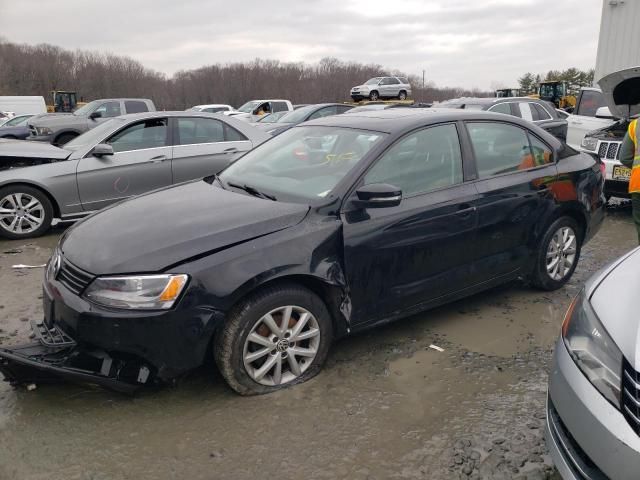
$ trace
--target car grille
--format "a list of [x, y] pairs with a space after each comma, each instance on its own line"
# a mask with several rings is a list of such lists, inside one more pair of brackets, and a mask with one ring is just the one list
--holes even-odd
[[598, 150], [598, 156], [602, 159], [619, 159], [620, 150], [621, 142], [600, 142]]
[[634, 368], [624, 359], [623, 372], [621, 407], [623, 415], [636, 433], [640, 435], [640, 373], [636, 372]]
[[31, 135], [33, 136], [37, 136], [37, 132], [35, 127], [30, 125], [29, 126], [29, 130]]
[[56, 278], [70, 290], [79, 296], [89, 284], [93, 280], [94, 276], [78, 268], [63, 258], [61, 262], [61, 266]]

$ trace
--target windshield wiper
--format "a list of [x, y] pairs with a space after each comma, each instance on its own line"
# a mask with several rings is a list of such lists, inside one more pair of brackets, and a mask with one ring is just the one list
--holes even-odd
[[254, 187], [247, 185], [248, 184], [241, 185], [229, 182], [226, 184], [231, 187], [237, 188], [247, 192], [251, 195], [261, 198], [270, 199], [268, 200], [276, 201], [276, 197], [272, 195], [267, 194], [258, 190]]

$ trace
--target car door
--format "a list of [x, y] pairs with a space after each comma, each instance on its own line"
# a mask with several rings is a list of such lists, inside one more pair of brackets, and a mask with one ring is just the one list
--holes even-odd
[[387, 95], [390, 97], [398, 97], [399, 95], [401, 83], [400, 82], [397, 78], [393, 77], [389, 77], [388, 79], [389, 87], [388, 85]]
[[606, 106], [605, 98], [600, 91], [594, 90], [582, 90], [578, 98], [574, 113], [567, 118], [568, 125], [567, 138], [567, 143], [574, 148], [579, 149], [584, 136], [589, 132], [610, 125], [614, 122], [610, 119], [595, 118], [595, 114], [599, 107]]
[[450, 123], [430, 127], [410, 133], [399, 140], [379, 158], [357, 183], [356, 187], [369, 184], [391, 184], [403, 190], [401, 204], [396, 207], [359, 209], [348, 199], [342, 212], [345, 270], [350, 291], [353, 324], [370, 323], [466, 288], [478, 214], [472, 203], [479, 198], [475, 186], [463, 182], [462, 156], [456, 124]]
[[78, 189], [83, 209], [89, 211], [100, 209], [112, 203], [131, 196], [141, 194], [154, 189], [171, 185], [171, 150], [167, 118], [152, 118], [131, 123], [102, 142], [112, 146], [114, 154], [98, 157], [90, 153], [79, 161], [76, 174]]
[[478, 179], [475, 184], [481, 196], [478, 206], [478, 220], [477, 237], [474, 248], [476, 257], [471, 277], [478, 283], [513, 274], [521, 268], [529, 258], [531, 243], [535, 229], [544, 213], [555, 206], [553, 185], [557, 180], [557, 172], [552, 149], [527, 129], [518, 125], [504, 122], [468, 121], [466, 126], [474, 156]]
[[219, 119], [200, 117], [176, 117], [171, 119], [174, 135], [171, 165], [173, 183], [200, 178], [218, 173], [241, 155], [252, 148], [252, 143], [242, 134], [235, 129]]
[[378, 89], [380, 97], [387, 97], [392, 96], [392, 92], [393, 88], [390, 81], [390, 77], [383, 77], [378, 85]]

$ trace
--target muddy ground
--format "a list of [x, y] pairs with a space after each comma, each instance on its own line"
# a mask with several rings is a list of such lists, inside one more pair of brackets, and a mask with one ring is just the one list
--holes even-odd
[[[586, 278], [600, 267], [635, 246], [637, 240], [627, 203], [614, 206], [599, 234], [586, 246], [574, 277], [565, 288], [548, 294], [517, 284], [505, 286], [335, 344], [323, 373], [308, 383], [269, 396], [242, 398], [229, 391], [215, 371], [197, 371], [175, 388], [126, 397], [95, 388], [66, 385], [40, 387], [32, 392], [0, 384], [0, 479], [255, 479], [259, 478], [304, 479], [557, 479], [544, 445], [543, 434], [547, 373], [565, 308]], [[47, 237], [27, 242], [0, 242], [0, 344], [18, 343], [29, 338], [28, 318], [42, 316], [40, 290], [42, 269], [14, 270], [11, 265], [45, 263], [62, 230], [57, 230]], [[428, 347], [432, 344], [442, 347], [443, 353]]]

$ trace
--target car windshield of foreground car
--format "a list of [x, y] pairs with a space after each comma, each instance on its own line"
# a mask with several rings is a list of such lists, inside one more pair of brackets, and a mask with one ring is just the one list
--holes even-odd
[[326, 126], [304, 126], [291, 129], [251, 151], [225, 170], [220, 176], [222, 183], [247, 186], [256, 191], [267, 194], [279, 200], [300, 203], [306, 203], [328, 196], [335, 186], [360, 160], [370, 149], [386, 135], [384, 133]]
[[62, 148], [66, 150], [75, 151], [88, 146], [93, 146], [103, 141], [116, 127], [116, 123], [124, 124], [125, 120], [118, 118], [111, 118], [92, 129], [66, 143]]
[[377, 85], [381, 79], [383, 77], [376, 77], [371, 79], [370, 79], [364, 84], [369, 85]]
[[258, 101], [249, 101], [237, 109], [239, 112], [246, 113], [252, 113], [255, 108], [259, 106], [262, 102]]
[[94, 110], [98, 103], [102, 103], [104, 101], [99, 100], [95, 100], [77, 109], [73, 112], [73, 115], [78, 115], [80, 116], [87, 115]]

